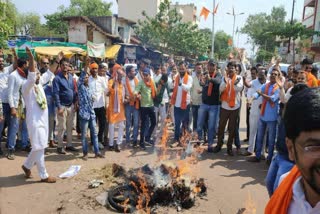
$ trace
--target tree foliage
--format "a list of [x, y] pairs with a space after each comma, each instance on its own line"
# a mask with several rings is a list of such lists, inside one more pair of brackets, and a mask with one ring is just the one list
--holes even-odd
[[68, 27], [67, 23], [63, 20], [64, 17], [73, 16], [108, 16], [112, 15], [111, 8], [112, 3], [108, 3], [103, 1], [104, 0], [89, 0], [91, 1], [83, 0], [70, 0], [70, 6], [66, 7], [62, 5], [58, 7], [58, 11], [52, 14], [48, 14], [44, 16], [46, 19], [46, 24], [49, 30], [51, 30], [58, 34], [65, 35], [66, 35]]
[[5, 1], [0, 1], [0, 47], [2, 48], [6, 46], [6, 40], [7, 40], [9, 35], [14, 33], [14, 29], [17, 11], [17, 10], [14, 4], [9, 0]]
[[21, 35], [28, 35], [33, 36], [37, 35], [37, 32], [39, 32], [41, 27], [40, 18], [40, 17], [38, 14], [34, 13], [21, 13], [17, 15], [16, 28], [16, 32]]
[[210, 45], [210, 40], [206, 32], [199, 30], [197, 25], [193, 25], [192, 23], [184, 23], [181, 21], [182, 17], [177, 11], [176, 9], [170, 9], [170, 0], [165, 0], [160, 3], [159, 10], [155, 17], [148, 17], [144, 11], [142, 16], [146, 17], [144, 21], [139, 21], [135, 31], [137, 35], [141, 40], [144, 45], [155, 48], [163, 52], [176, 55], [187, 56], [194, 56], [201, 55], [207, 53], [208, 49]]
[[303, 39], [301, 40], [309, 38], [314, 35], [320, 35], [320, 32], [317, 32], [311, 29], [306, 28], [302, 23], [296, 22], [291, 24], [290, 22], [287, 22], [282, 25], [283, 26], [278, 26], [277, 28], [273, 29], [272, 34], [276, 36], [278, 36], [282, 39], [289, 38], [291, 37], [294, 41], [295, 40], [298, 38]]
[[270, 15], [263, 13], [259, 13], [248, 17], [244, 26], [241, 30], [241, 32], [247, 34], [253, 42], [257, 46], [266, 50], [267, 51], [272, 52], [275, 46], [277, 46], [276, 35], [273, 34], [274, 30], [285, 24], [286, 11], [285, 11], [284, 7], [273, 7]]
[[228, 40], [232, 38], [232, 37], [223, 31], [219, 31], [215, 33], [215, 39], [214, 43], [215, 51], [215, 55], [217, 59], [226, 59], [228, 56], [231, 50], [228, 44]]

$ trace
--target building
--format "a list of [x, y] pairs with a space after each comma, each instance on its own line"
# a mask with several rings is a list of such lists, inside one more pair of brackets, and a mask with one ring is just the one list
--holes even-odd
[[[320, 31], [320, 0], [305, 0], [304, 3], [303, 15], [303, 19], [302, 23], [308, 28], [312, 29], [315, 31]], [[315, 61], [320, 61], [320, 36], [313, 36], [313, 38], [311, 38], [311, 45], [310, 50], [314, 52], [315, 53], [314, 58]]]
[[145, 20], [145, 18], [142, 14], [144, 11], [148, 17], [156, 17], [154, 16], [158, 13], [160, 4], [163, 0], [117, 0], [118, 6], [118, 16], [127, 19], [129, 19], [135, 22], [138, 22], [138, 20]]
[[117, 42], [130, 43], [133, 38], [131, 38], [132, 31], [133, 31], [132, 27], [136, 22], [129, 20], [122, 17], [112, 16], [91, 17], [83, 16], [75, 16], [73, 17], [67, 17], [63, 19], [69, 22], [68, 35], [68, 41], [74, 43], [85, 44], [89, 41], [96, 43], [105, 43], [106, 46], [109, 46]]
[[175, 3], [177, 4], [173, 4], [172, 3], [171, 8], [175, 8], [182, 16], [182, 20], [181, 21], [185, 23], [190, 22], [193, 24], [198, 24], [197, 13], [197, 8], [193, 3], [189, 4], [187, 4], [181, 5], [183, 4], [178, 4], [178, 2]]

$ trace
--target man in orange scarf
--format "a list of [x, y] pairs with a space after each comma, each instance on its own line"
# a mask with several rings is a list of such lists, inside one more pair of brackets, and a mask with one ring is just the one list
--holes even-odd
[[214, 153], [218, 153], [221, 149], [223, 144], [223, 139], [224, 131], [228, 121], [228, 131], [229, 135], [227, 145], [227, 152], [229, 156], [233, 156], [232, 145], [236, 133], [237, 117], [239, 113], [241, 99], [240, 97], [240, 93], [243, 89], [243, 78], [235, 73], [236, 71], [236, 66], [235, 62], [229, 62], [227, 65], [227, 76], [224, 77], [221, 83], [219, 88], [221, 95], [221, 105], [219, 125], [218, 134], [218, 141], [217, 145], [213, 150]]
[[296, 162], [296, 164], [290, 172], [282, 176], [282, 180], [272, 196], [265, 209], [265, 214], [300, 214], [319, 213], [320, 209], [320, 88], [308, 88], [293, 95], [287, 104], [284, 119], [286, 134], [286, 142], [290, 159]]
[[270, 82], [263, 85], [259, 91], [254, 95], [254, 99], [258, 99], [262, 95], [263, 99], [261, 107], [260, 118], [258, 125], [258, 128], [256, 140], [256, 156], [248, 158], [248, 162], [260, 162], [261, 157], [261, 153], [263, 145], [264, 135], [265, 137], [265, 131], [268, 130], [268, 156], [266, 161], [267, 165], [270, 165], [273, 155], [274, 148], [276, 137], [276, 132], [278, 116], [280, 93], [280, 89], [279, 89], [281, 81], [279, 80], [281, 79], [280, 72], [277, 68], [273, 68], [270, 78]]
[[139, 125], [139, 113], [140, 103], [138, 99], [134, 97], [134, 93], [135, 89], [139, 82], [138, 78], [136, 76], [136, 72], [133, 66], [129, 66], [127, 67], [126, 68], [126, 76], [127, 74], [125, 85], [126, 92], [125, 101], [126, 124], [126, 144], [129, 145], [130, 143], [130, 135], [131, 137], [130, 130], [131, 126], [133, 125], [133, 146], [137, 146], [137, 141]]
[[135, 97], [139, 99], [141, 102], [140, 112], [141, 114], [141, 120], [140, 143], [140, 147], [145, 150], [145, 141], [151, 144], [153, 143], [151, 139], [151, 134], [152, 134], [156, 124], [156, 119], [154, 105], [154, 101], [153, 101], [156, 96], [156, 87], [151, 77], [151, 73], [149, 68], [145, 68], [142, 74], [143, 78], [144, 79], [140, 81], [135, 89]]
[[313, 68], [313, 61], [310, 59], [307, 58], [305, 59], [301, 62], [302, 68], [302, 70], [306, 72], [307, 78], [307, 85], [310, 87], [318, 87], [318, 82], [316, 78], [311, 72]]
[[174, 88], [173, 93], [171, 99], [171, 103], [174, 107], [174, 126], [175, 124], [174, 131], [174, 141], [175, 139], [177, 145], [181, 146], [179, 141], [180, 139], [180, 128], [182, 124], [185, 129], [186, 129], [188, 125], [189, 114], [190, 108], [190, 92], [192, 85], [193, 80], [191, 76], [189, 76], [184, 62], [180, 62], [179, 65], [179, 75], [177, 75], [175, 80], [174, 83]]

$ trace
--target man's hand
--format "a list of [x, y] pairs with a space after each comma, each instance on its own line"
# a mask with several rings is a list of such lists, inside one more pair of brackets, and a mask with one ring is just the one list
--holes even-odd
[[79, 107], [78, 103], [75, 103], [74, 106], [74, 112], [77, 112], [79, 108]]
[[63, 108], [59, 108], [58, 110], [58, 114], [59, 116], [63, 116], [64, 110]]
[[283, 84], [281, 80], [279, 79], [281, 78], [276, 78], [276, 83], [279, 87], [281, 90], [283, 88]]
[[257, 90], [256, 92], [260, 95], [262, 94], [261, 90]]
[[56, 58], [56, 62], [58, 65], [64, 56], [63, 52], [61, 52], [63, 51], [59, 52]]
[[16, 117], [17, 115], [17, 113], [16, 108], [11, 108], [11, 116]]
[[236, 85], [240, 82], [241, 78], [242, 77], [239, 77], [235, 80], [234, 85]]

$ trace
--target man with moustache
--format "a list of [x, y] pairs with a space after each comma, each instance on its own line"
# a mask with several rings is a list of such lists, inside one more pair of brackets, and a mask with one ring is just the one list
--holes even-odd
[[208, 142], [208, 152], [213, 152], [213, 148], [214, 138], [216, 134], [216, 121], [219, 116], [219, 110], [221, 102], [220, 101], [220, 95], [219, 88], [221, 81], [222, 77], [221, 73], [217, 71], [216, 63], [212, 59], [208, 63], [208, 69], [209, 73], [204, 76], [200, 84], [202, 87], [202, 103], [200, 106], [198, 118], [198, 123], [197, 127], [198, 135], [201, 140], [202, 136], [202, 132], [207, 117], [208, 119], [208, 138], [207, 136]]
[[241, 98], [240, 92], [243, 90], [243, 81], [242, 77], [236, 74], [236, 66], [235, 62], [229, 62], [227, 65], [227, 76], [224, 77], [219, 89], [221, 94], [221, 101], [220, 116], [218, 134], [218, 139], [217, 146], [213, 150], [214, 153], [218, 153], [221, 149], [223, 145], [223, 141], [224, 131], [228, 121], [228, 131], [229, 135], [227, 145], [227, 152], [229, 156], [233, 156], [232, 145], [236, 134], [237, 118], [239, 113]]
[[260, 119], [258, 125], [258, 129], [256, 143], [256, 151], [255, 156], [248, 159], [249, 162], [260, 162], [264, 136], [267, 128], [268, 132], [268, 156], [266, 162], [269, 166], [272, 160], [274, 148], [276, 137], [276, 132], [278, 116], [279, 104], [279, 95], [280, 91], [278, 82], [279, 82], [281, 77], [280, 72], [277, 68], [273, 68], [271, 74], [270, 78], [270, 82], [263, 85], [259, 91], [254, 95], [254, 99], [258, 99], [261, 96], [263, 99], [261, 106], [260, 113]]
[[45, 93], [41, 84], [40, 83], [40, 72], [36, 68], [33, 56], [29, 48], [26, 48], [26, 52], [29, 58], [29, 73], [27, 79], [22, 86], [22, 92], [23, 98], [25, 102], [26, 108], [26, 113], [27, 125], [29, 133], [32, 149], [27, 158], [25, 162], [22, 166], [26, 178], [31, 178], [31, 168], [35, 165], [37, 165], [38, 172], [42, 182], [51, 183], [56, 183], [56, 178], [49, 176], [46, 170], [44, 159], [44, 150], [47, 146], [48, 132], [48, 111]]
[[[53, 81], [53, 89], [54, 99], [57, 109], [57, 137], [58, 143], [57, 152], [60, 154], [66, 154], [66, 151], [78, 151], [72, 144], [72, 134], [74, 113], [77, 108], [77, 93], [76, 86], [74, 82], [72, 74], [68, 73], [69, 67], [69, 62], [66, 58], [62, 58], [59, 63], [61, 70], [55, 77]], [[63, 147], [63, 139], [65, 131], [67, 132], [67, 143], [66, 150]]]
[[291, 171], [283, 175], [277, 188], [273, 194], [265, 209], [265, 214], [272, 214], [276, 213], [283, 214], [302, 214], [319, 213], [320, 207], [320, 115], [320, 88], [308, 88], [297, 93], [291, 97], [287, 104], [284, 116], [284, 120], [286, 132], [286, 143], [288, 150], [290, 159], [297, 164], [291, 169]]
[[260, 69], [257, 74], [258, 78], [251, 81], [250, 84], [250, 88], [248, 89], [247, 96], [248, 103], [251, 107], [250, 108], [250, 114], [249, 119], [250, 129], [249, 134], [250, 132], [249, 139], [249, 145], [247, 150], [242, 153], [243, 156], [249, 156], [253, 154], [256, 138], [256, 136], [258, 128], [258, 124], [260, 116], [260, 109], [259, 109], [262, 103], [262, 97], [257, 98], [259, 99], [254, 99], [254, 95], [257, 91], [261, 89], [262, 85], [266, 83], [266, 78], [265, 71]]
[[16, 136], [19, 130], [19, 124], [21, 124], [21, 139], [19, 147], [20, 147], [25, 151], [30, 151], [30, 148], [28, 144], [28, 133], [25, 118], [25, 105], [24, 101], [22, 97], [22, 86], [27, 79], [28, 67], [28, 61], [25, 59], [19, 58], [17, 62], [18, 67], [15, 71], [10, 74], [8, 82], [8, 99], [11, 111], [11, 117], [9, 125], [8, 142], [8, 149], [7, 158], [10, 160], [14, 160], [14, 151], [16, 143]]
[[134, 94], [135, 90], [139, 83], [135, 70], [133, 66], [130, 66], [126, 67], [126, 76], [127, 74], [125, 85], [126, 94], [125, 97], [125, 102], [126, 124], [126, 144], [129, 145], [131, 141], [130, 136], [131, 136], [130, 131], [131, 126], [133, 126], [133, 147], [137, 146], [137, 139], [139, 130], [139, 112], [140, 104], [139, 99], [135, 98]]
[[[16, 53], [14, 49], [12, 49], [12, 50], [14, 57], [14, 64], [10, 65], [11, 66], [4, 67], [4, 58], [0, 57], [0, 97], [1, 101], [0, 105], [2, 105], [2, 109], [3, 113], [2, 118], [0, 118], [0, 143], [2, 140], [2, 136], [3, 130], [5, 127], [5, 122], [9, 127], [11, 118], [10, 111], [10, 107], [8, 101], [8, 83], [9, 75], [16, 69], [17, 65], [17, 57]], [[1, 147], [1, 142], [0, 144], [0, 155], [4, 155], [3, 154]]]
[[184, 62], [181, 62], [177, 65], [179, 65], [179, 73], [176, 77], [174, 81], [174, 86], [173, 93], [171, 99], [171, 103], [174, 107], [174, 137], [175, 143], [171, 146], [182, 146], [180, 142], [181, 131], [181, 127], [187, 130], [190, 105], [190, 92], [192, 85], [193, 80], [191, 76], [189, 76]]

